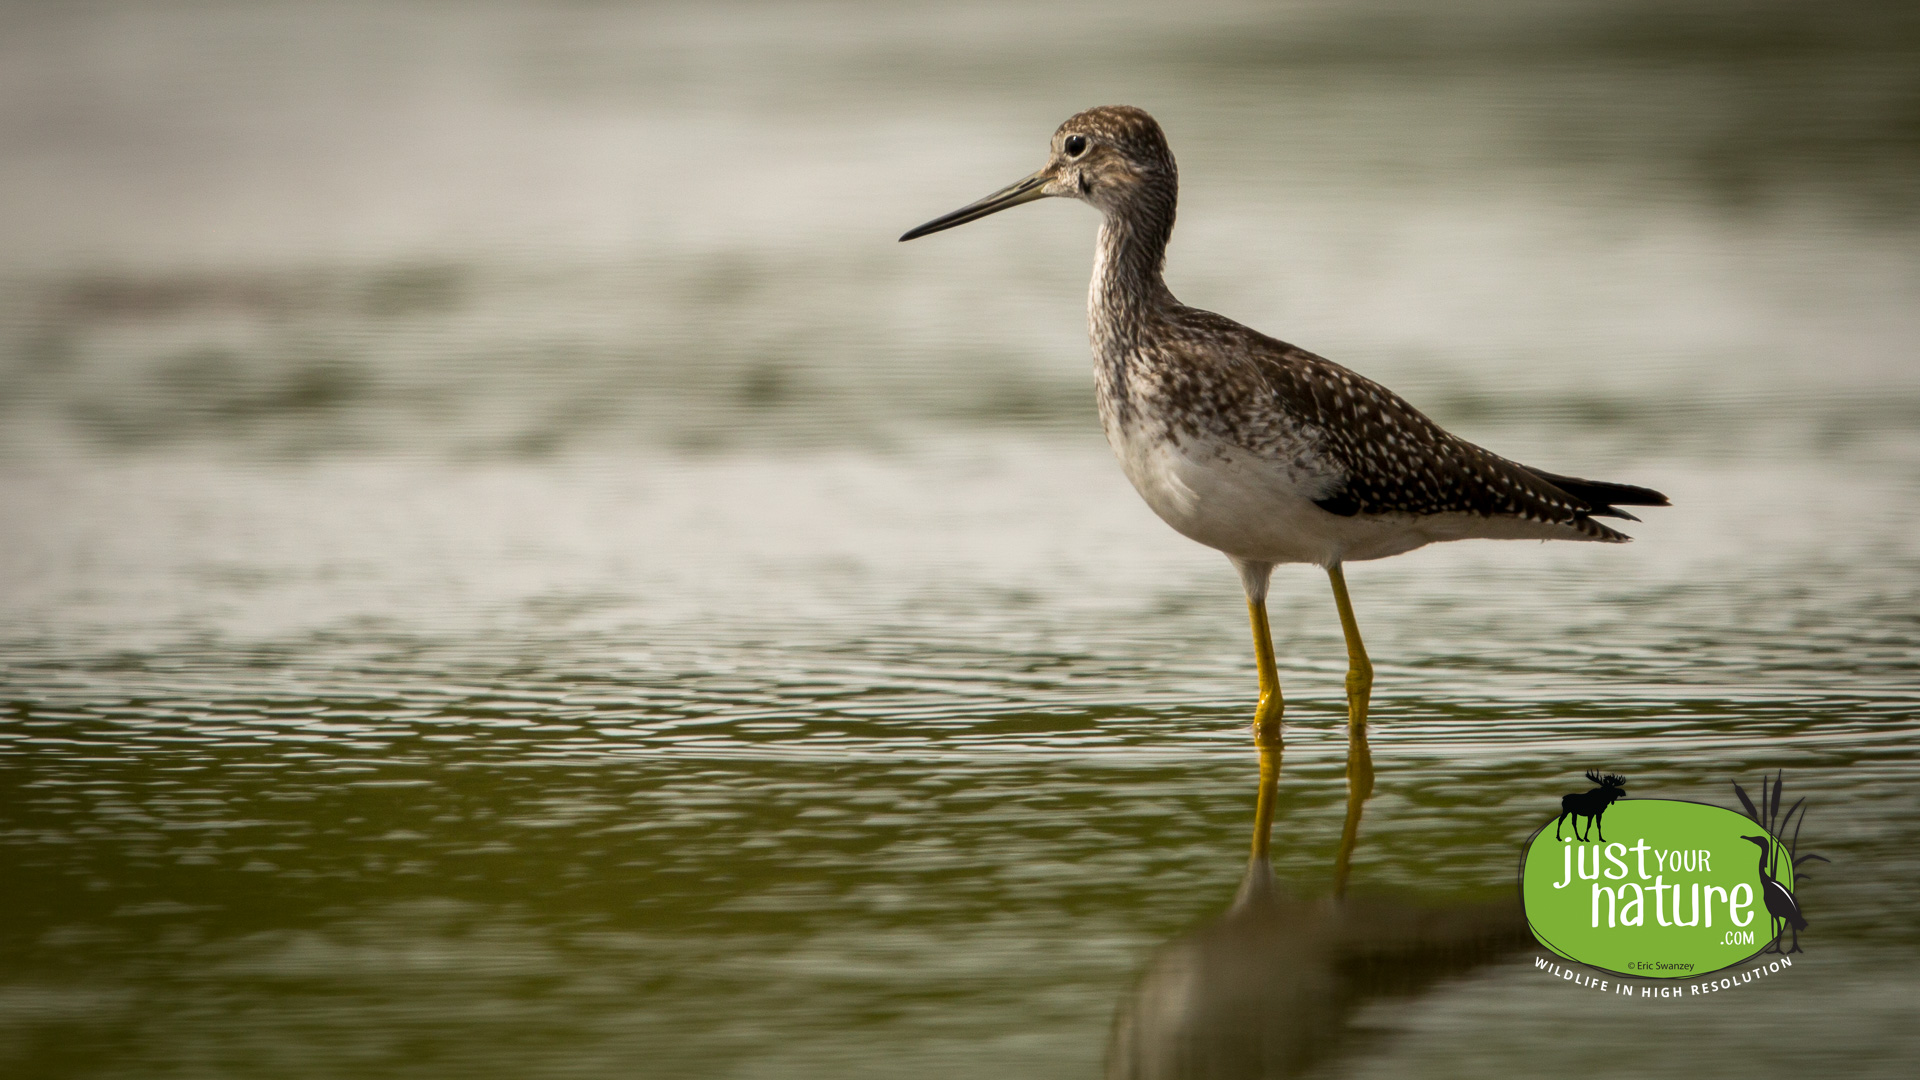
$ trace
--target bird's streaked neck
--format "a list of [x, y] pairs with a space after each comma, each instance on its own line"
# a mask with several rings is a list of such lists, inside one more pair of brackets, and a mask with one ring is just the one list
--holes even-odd
[[1162, 277], [1165, 254], [1174, 221], [1174, 192], [1146, 191], [1124, 204], [1104, 209], [1089, 300], [1090, 319], [1096, 338], [1113, 335], [1139, 324], [1151, 310], [1175, 302]]

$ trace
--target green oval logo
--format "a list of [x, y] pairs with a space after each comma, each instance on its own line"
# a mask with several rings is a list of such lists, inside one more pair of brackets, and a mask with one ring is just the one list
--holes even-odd
[[1690, 978], [1744, 962], [1773, 944], [1788, 921], [1780, 913], [1782, 893], [1790, 900], [1794, 886], [1793, 856], [1753, 819], [1715, 805], [1658, 799], [1622, 799], [1602, 807], [1605, 815], [1582, 831], [1578, 817], [1547, 822], [1529, 841], [1522, 866], [1522, 901], [1536, 940], [1563, 958], [1616, 974], [1649, 978]]

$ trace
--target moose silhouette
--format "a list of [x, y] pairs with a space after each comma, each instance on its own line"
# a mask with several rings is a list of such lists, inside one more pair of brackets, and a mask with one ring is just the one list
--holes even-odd
[[1589, 823], [1589, 835], [1597, 831], [1599, 842], [1605, 843], [1601, 819], [1612, 803], [1625, 796], [1626, 778], [1612, 774], [1600, 775], [1594, 770], [1588, 770], [1584, 775], [1597, 786], [1586, 792], [1568, 794], [1562, 798], [1562, 812], [1555, 822], [1556, 840], [1561, 839], [1560, 832], [1561, 823], [1572, 817], [1577, 840], [1585, 843], [1590, 836], [1580, 834], [1580, 818], [1586, 818]]

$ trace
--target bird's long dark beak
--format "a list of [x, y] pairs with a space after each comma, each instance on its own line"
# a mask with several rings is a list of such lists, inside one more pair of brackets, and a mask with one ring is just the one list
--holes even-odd
[[930, 221], [906, 232], [898, 239], [903, 242], [970, 222], [1023, 203], [1034, 201], [1047, 196], [1044, 186], [1049, 178], [1045, 169], [959, 209]]

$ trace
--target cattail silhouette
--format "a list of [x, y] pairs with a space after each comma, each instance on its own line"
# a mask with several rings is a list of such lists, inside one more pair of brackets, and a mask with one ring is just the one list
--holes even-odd
[[[1758, 810], [1745, 790], [1736, 782], [1732, 786], [1748, 816], [1766, 831], [1762, 836], [1742, 836], [1760, 847], [1758, 869], [1763, 900], [1772, 920], [1773, 937], [1766, 951], [1782, 952], [1778, 939], [1792, 929], [1792, 945], [1785, 952], [1801, 951], [1797, 939], [1798, 931], [1809, 926], [1793, 893], [1778, 880], [1779, 857], [1783, 854], [1788, 858], [1795, 886], [1811, 879], [1798, 871], [1800, 864], [1812, 860], [1830, 862], [1825, 857], [1812, 853], [1797, 855], [1798, 834], [1805, 817], [1804, 798], [1800, 799], [1782, 817], [1780, 810], [1784, 770], [1778, 773], [1770, 791], [1764, 779], [1761, 788], [1761, 806]], [[1791, 840], [1782, 842], [1777, 837], [1790, 823], [1794, 828]]]

